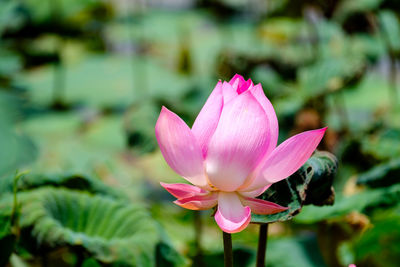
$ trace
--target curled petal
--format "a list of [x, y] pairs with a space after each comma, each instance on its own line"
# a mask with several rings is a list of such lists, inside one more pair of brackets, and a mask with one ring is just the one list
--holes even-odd
[[222, 83], [223, 82], [219, 81], [200, 112], [197, 117], [192, 127], [192, 133], [196, 138], [202, 150], [204, 158], [207, 153], [207, 147], [208, 143], [216, 128], [222, 111], [223, 103], [222, 87]]
[[236, 74], [235, 74], [229, 82], [229, 85], [230, 83], [233, 87], [235, 84], [239, 85], [239, 83], [242, 84], [246, 82], [242, 75]]
[[210, 194], [191, 196], [189, 197], [176, 200], [174, 203], [184, 208], [192, 210], [204, 210], [209, 209], [217, 205], [218, 199], [218, 193], [208, 193]]
[[251, 210], [253, 213], [262, 215], [273, 214], [287, 210], [289, 208], [281, 206], [275, 203], [259, 199], [247, 197], [243, 197], [245, 198], [242, 198], [242, 203], [245, 205], [249, 206]]
[[251, 93], [248, 91], [237, 97], [224, 107], [221, 116], [219, 123], [215, 132], [209, 143], [206, 161], [206, 166], [208, 177], [211, 183], [219, 189], [223, 191], [235, 191], [238, 187], [244, 183], [247, 177], [262, 159], [265, 149], [269, 145], [268, 120], [263, 109]]
[[218, 198], [218, 207], [217, 211], [215, 215], [215, 219], [217, 223], [222, 230], [227, 233], [234, 233], [239, 232], [246, 228], [249, 223], [251, 219], [251, 211], [249, 207], [243, 207], [243, 206], [237, 194], [235, 193], [220, 192]]
[[171, 194], [175, 197], [179, 199], [201, 194], [205, 194], [208, 192], [198, 187], [187, 184], [179, 184], [181, 183], [175, 184], [169, 184], [160, 182], [161, 186], [163, 187]]
[[204, 173], [204, 162], [201, 149], [196, 139], [187, 125], [175, 114], [164, 107], [163, 107], [155, 127], [156, 137], [162, 153], [169, 166], [177, 173], [185, 178], [194, 185], [201, 186], [207, 186], [207, 182]]
[[260, 195], [266, 191], [271, 185], [270, 183], [269, 185], [262, 187], [259, 188], [252, 191], [240, 191], [239, 193], [244, 196], [254, 198]]
[[230, 80], [229, 84], [231, 84], [238, 94], [240, 94], [251, 88], [253, 85], [253, 83], [251, 79], [249, 79], [246, 81], [241, 75], [237, 74], [235, 74], [233, 78]]

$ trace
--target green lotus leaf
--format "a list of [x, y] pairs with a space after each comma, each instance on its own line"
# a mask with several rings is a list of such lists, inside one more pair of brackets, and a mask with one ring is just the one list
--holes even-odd
[[332, 205], [334, 201], [334, 191], [332, 185], [334, 176], [335, 176], [338, 162], [335, 156], [328, 152], [322, 151], [317, 151], [300, 169], [288, 178], [272, 185], [269, 189], [259, 197], [290, 208], [286, 211], [270, 215], [252, 215], [252, 223], [270, 223], [278, 221], [284, 221], [292, 219], [295, 215], [299, 213], [303, 206], [307, 204], [319, 205]]
[[[17, 184], [17, 190], [21, 192], [36, 189], [42, 187], [46, 187], [50, 186], [55, 187], [67, 188], [75, 190], [86, 191], [93, 194], [105, 195], [113, 198], [120, 199], [125, 199], [126, 197], [118, 191], [106, 185], [101, 181], [92, 177], [74, 173], [64, 173], [60, 174], [29, 174], [22, 176], [19, 180]], [[9, 176], [3, 177], [0, 181], [0, 192], [4, 193], [13, 193], [13, 176]]]
[[63, 247], [68, 247], [83, 251], [85, 255], [92, 257], [101, 263], [117, 263], [129, 266], [154, 266], [155, 260], [156, 246], [159, 240], [158, 230], [156, 224], [151, 218], [145, 209], [137, 205], [131, 205], [102, 196], [92, 196], [86, 193], [64, 189], [45, 187], [27, 192], [23, 192], [19, 194], [21, 205], [21, 215], [20, 224], [22, 229], [28, 229], [29, 237], [22, 236], [22, 239], [36, 239], [36, 249], [49, 249]]
[[87, 176], [76, 174], [65, 173], [60, 175], [26, 175], [19, 180], [18, 187], [18, 191], [23, 191], [37, 188], [45, 186], [61, 187], [78, 190], [87, 191], [94, 194], [105, 195], [115, 198], [123, 198], [121, 193], [110, 187], [106, 185], [101, 181], [97, 179]]

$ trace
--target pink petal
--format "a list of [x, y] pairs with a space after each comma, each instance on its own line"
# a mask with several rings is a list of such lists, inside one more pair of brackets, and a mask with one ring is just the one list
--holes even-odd
[[252, 191], [282, 180], [293, 174], [296, 171], [306, 162], [318, 145], [322, 138], [326, 129], [327, 128], [321, 128], [323, 129], [314, 130], [301, 133], [290, 138], [281, 144], [259, 165], [261, 168], [253, 173], [254, 175], [247, 182], [247, 183], [240, 187], [240, 191]]
[[267, 201], [259, 199], [247, 197], [243, 197], [245, 198], [242, 198], [242, 203], [245, 205], [249, 206], [252, 212], [256, 214], [260, 214], [263, 215], [279, 213], [288, 209], [288, 207], [284, 207], [272, 202]]
[[277, 147], [271, 154], [265, 163], [262, 172], [264, 179], [269, 183], [274, 183], [286, 178], [291, 175], [301, 167], [309, 158], [317, 147], [324, 135], [326, 128], [308, 131], [296, 135], [288, 139]]
[[249, 223], [251, 219], [251, 211], [249, 207], [243, 207], [243, 206], [237, 194], [233, 193], [220, 192], [218, 198], [218, 209], [215, 215], [215, 219], [217, 223], [222, 230], [227, 233], [234, 233], [239, 232], [246, 228]]
[[240, 94], [251, 88], [253, 85], [251, 78], [246, 81], [245, 80], [241, 75], [237, 74], [235, 74], [233, 78], [230, 80], [229, 84], [231, 84], [233, 88], [237, 91], [238, 94]]
[[257, 84], [257, 85], [250, 89], [252, 94], [257, 100], [263, 108], [268, 118], [269, 123], [269, 127], [270, 140], [268, 148], [266, 150], [265, 157], [271, 153], [276, 146], [277, 145], [279, 130], [278, 124], [278, 120], [274, 109], [271, 103], [265, 95], [262, 87], [261, 84]]
[[262, 158], [266, 148], [269, 144], [269, 140], [268, 127], [269, 123], [264, 111], [260, 105], [251, 93], [248, 91], [237, 97], [224, 107], [216, 130], [209, 143], [206, 161], [206, 165], [208, 177], [211, 183], [219, 189], [223, 191], [234, 191], [245, 182], [246, 178], [258, 164]]
[[162, 153], [167, 163], [173, 170], [193, 184], [199, 186], [207, 186], [207, 182], [204, 175], [204, 162], [201, 149], [196, 139], [187, 125], [175, 114], [164, 107], [163, 107], [159, 116], [155, 129], [156, 137]]
[[222, 81], [219, 81], [200, 112], [197, 117], [192, 127], [192, 133], [196, 138], [202, 150], [204, 158], [207, 153], [207, 146], [211, 137], [215, 130], [218, 124], [223, 105], [222, 85]]
[[229, 82], [230, 85], [231, 83], [232, 87], [235, 83], [242, 84], [246, 82], [244, 78], [242, 78], [244, 77], [238, 74], [235, 74], [231, 80]]
[[218, 193], [208, 193], [210, 194], [202, 195], [198, 195], [180, 199], [174, 201], [174, 203], [184, 208], [192, 210], [204, 210], [209, 209], [217, 205], [218, 199]]
[[223, 100], [224, 104], [225, 105], [233, 99], [238, 96], [237, 92], [232, 87], [229, 83], [225, 82], [222, 85]]
[[208, 192], [198, 187], [187, 184], [169, 184], [160, 182], [161, 186], [163, 187], [171, 194], [175, 197], [179, 199], [188, 197], [200, 194], [204, 194]]
[[252, 191], [240, 191], [239, 193], [244, 196], [253, 198], [257, 197], [266, 191], [271, 185], [270, 183], [269, 185], [262, 187], [259, 188]]

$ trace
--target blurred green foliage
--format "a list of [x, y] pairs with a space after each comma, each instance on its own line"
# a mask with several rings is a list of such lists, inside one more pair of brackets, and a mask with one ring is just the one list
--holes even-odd
[[[175, 110], [190, 126], [218, 79], [228, 79], [238, 73], [261, 83], [279, 118], [280, 140], [299, 132], [324, 126], [329, 127], [320, 148], [336, 155], [338, 162], [326, 152], [316, 153], [296, 174], [267, 191], [263, 196], [291, 208], [288, 212], [270, 216], [253, 216], [253, 222], [285, 221], [296, 215], [291, 222], [271, 224], [267, 258], [267, 266], [346, 266], [354, 262], [358, 266], [395, 266], [399, 262], [400, 100], [400, 3], [395, 0], [292, 0], [247, 1], [227, 0], [154, 1], [78, 0], [2, 0], [0, 7], [0, 258], [12, 266], [99, 266], [106, 264], [117, 266], [214, 266], [222, 264], [220, 233], [207, 212], [200, 212], [200, 224], [194, 224], [193, 212], [173, 206], [171, 197], [159, 186], [159, 182], [181, 182], [180, 178], [169, 169], [158, 150], [154, 134], [154, 126], [162, 105]], [[254, 266], [254, 251], [258, 228], [252, 225], [234, 237], [236, 265]], [[14, 188], [21, 213], [16, 223], [11, 221]], [[15, 169], [31, 171], [14, 185]]]

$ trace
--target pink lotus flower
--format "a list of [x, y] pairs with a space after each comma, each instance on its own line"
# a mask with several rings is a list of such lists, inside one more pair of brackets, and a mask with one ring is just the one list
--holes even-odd
[[229, 83], [219, 81], [197, 117], [191, 129], [174, 113], [163, 106], [155, 128], [156, 136], [162, 153], [166, 161], [172, 169], [193, 185], [185, 184], [160, 184], [177, 199], [174, 203], [184, 208], [195, 210], [209, 209], [218, 206], [214, 217], [220, 228], [227, 233], [234, 233], [245, 229], [251, 220], [251, 212], [258, 214], [271, 214], [283, 211], [288, 208], [267, 201], [254, 198], [260, 195], [272, 184], [288, 177], [301, 167], [313, 153], [323, 136], [326, 128], [304, 132], [294, 136], [277, 146], [278, 134], [278, 121], [273, 107], [265, 95], [260, 84], [254, 85], [251, 79], [245, 81], [241, 75], [235, 75]]

